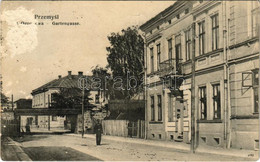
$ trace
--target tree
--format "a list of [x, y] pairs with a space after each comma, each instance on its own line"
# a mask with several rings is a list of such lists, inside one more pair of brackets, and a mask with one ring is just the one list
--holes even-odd
[[1, 103], [2, 105], [8, 103], [9, 99], [6, 95], [5, 97], [5, 94], [1, 93]]
[[[144, 57], [144, 43], [143, 39], [139, 33], [137, 27], [136, 26], [132, 27], [128, 27], [126, 30], [124, 29], [119, 33], [112, 33], [108, 37], [109, 43], [110, 41], [110, 46], [106, 48], [107, 52], [108, 52], [107, 56], [108, 66], [111, 70], [114, 78], [118, 77], [122, 77], [124, 87], [120, 90], [115, 90], [115, 97], [119, 99], [128, 99], [140, 90], [140, 86], [142, 82], [143, 76], [141, 75], [143, 71]], [[131, 76], [137, 79], [137, 84], [136, 88], [128, 90], [127, 86], [128, 82], [127, 81], [127, 76]]]
[[94, 80], [99, 79], [98, 81], [101, 82], [100, 87], [98, 90], [99, 93], [103, 93], [105, 97], [111, 96], [113, 92], [112, 88], [111, 87], [111, 79], [110, 81], [111, 74], [109, 73], [107, 68], [100, 67], [98, 64], [92, 71], [92, 75]]
[[[82, 90], [78, 88], [64, 88], [60, 89], [60, 92], [52, 93], [52, 99], [50, 108], [57, 109], [81, 109], [82, 101]], [[85, 110], [89, 110], [94, 107], [88, 101], [92, 99], [88, 97], [90, 95], [89, 91], [85, 90], [84, 104], [84, 108]]]

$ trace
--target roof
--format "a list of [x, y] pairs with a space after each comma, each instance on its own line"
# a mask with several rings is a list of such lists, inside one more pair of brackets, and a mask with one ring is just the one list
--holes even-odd
[[156, 22], [161, 20], [165, 18], [170, 12], [178, 7], [182, 4], [186, 2], [184, 1], [178, 0], [176, 1], [170, 6], [164, 10], [162, 11], [158, 14], [146, 22], [142, 25], [141, 24], [140, 29], [144, 31], [145, 30]]
[[14, 102], [14, 103], [22, 101], [29, 101], [27, 102], [32, 101], [32, 99], [28, 99], [22, 98], [20, 99], [19, 99], [15, 101]]
[[[88, 79], [88, 82], [91, 82], [91, 79], [89, 78], [93, 78], [91, 76], [81, 75], [67, 75], [67, 76], [59, 78], [60, 79], [55, 79], [43, 85], [38, 88], [34, 89], [31, 94], [33, 95], [34, 94], [40, 93], [46, 91], [51, 88], [80, 88], [78, 84], [80, 78], [85, 77]], [[89, 83], [88, 85], [90, 85]]]

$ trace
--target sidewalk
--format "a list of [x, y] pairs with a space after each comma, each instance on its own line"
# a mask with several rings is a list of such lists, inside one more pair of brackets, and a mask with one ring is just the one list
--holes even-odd
[[[140, 144], [151, 146], [155, 146], [167, 148], [171, 148], [177, 150], [175, 151], [190, 152], [190, 145], [185, 143], [180, 142], [164, 141], [147, 140], [143, 139], [133, 138], [122, 137], [114, 136], [102, 135], [102, 139], [123, 142], [131, 143]], [[200, 153], [215, 154], [220, 155], [233, 156], [247, 158], [259, 158], [259, 153], [258, 151], [250, 150], [227, 149], [219, 148], [220, 147], [204, 146], [200, 146], [196, 149], [196, 153]], [[95, 139], [95, 135], [93, 134], [84, 134], [84, 137], [89, 138]], [[64, 135], [72, 136], [81, 137], [81, 134], [66, 134]]]
[[50, 130], [47, 129], [49, 128], [31, 128], [31, 133], [66, 133], [71, 131], [69, 130], [64, 130], [64, 128], [50, 128]]
[[27, 154], [25, 154], [23, 150], [20, 146], [20, 144], [14, 141], [9, 137], [4, 138], [2, 137], [1, 150], [1, 160], [6, 161], [32, 161]]

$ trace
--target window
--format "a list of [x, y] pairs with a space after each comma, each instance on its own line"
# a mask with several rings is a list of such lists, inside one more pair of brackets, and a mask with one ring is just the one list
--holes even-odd
[[154, 96], [151, 96], [151, 121], [154, 121], [155, 119], [155, 115], [154, 102]]
[[168, 121], [171, 122], [173, 121], [173, 112], [172, 99], [170, 92], [168, 95]]
[[199, 90], [199, 96], [200, 100], [199, 101], [200, 115], [201, 115], [200, 117], [202, 120], [207, 119], [207, 99], [206, 90], [206, 86], [204, 87], [200, 87]]
[[159, 67], [161, 60], [161, 51], [160, 44], [158, 44], [157, 47], [157, 69], [160, 70], [160, 65]]
[[168, 20], [168, 23], [171, 24], [171, 20]]
[[161, 29], [160, 28], [160, 26], [157, 26], [157, 30]]
[[260, 3], [256, 1], [252, 3], [253, 8], [251, 12], [252, 12], [252, 36], [254, 37], [258, 36], [259, 26], [259, 16], [258, 18], [259, 12], [259, 4], [257, 3]]
[[198, 23], [199, 27], [199, 55], [201, 55], [205, 53], [205, 21], [201, 21], [203, 22]]
[[99, 101], [99, 95], [97, 93], [95, 96], [95, 103], [97, 104], [101, 103]]
[[185, 14], [188, 14], [189, 12], [189, 8], [185, 9]]
[[175, 38], [175, 46], [176, 54], [175, 52], [176, 56], [176, 65], [181, 58], [181, 35], [177, 35]]
[[57, 116], [52, 116], [52, 121], [57, 121]]
[[221, 110], [220, 95], [220, 84], [211, 85], [213, 86], [213, 114], [214, 112], [213, 116], [213, 119], [221, 119]]
[[254, 101], [254, 113], [259, 113], [259, 69], [255, 70], [253, 70], [253, 85]]
[[156, 96], [158, 97], [158, 121], [162, 121], [162, 108], [161, 95]]
[[219, 25], [218, 14], [215, 15], [211, 17], [212, 21], [212, 50], [214, 50], [218, 49], [219, 33]]
[[169, 39], [168, 42], [168, 58], [171, 59], [172, 59], [172, 39]]
[[191, 29], [190, 29], [186, 31], [185, 34], [186, 48], [186, 61], [190, 60], [191, 58], [191, 48], [192, 50], [191, 43]]
[[233, 44], [235, 43], [235, 33], [236, 35], [235, 30], [235, 7], [233, 3], [230, 8], [230, 17], [229, 26], [230, 30], [229, 28], [230, 32], [229, 30], [230, 36], [230, 43]]
[[176, 17], [178, 19], [180, 19], [180, 14], [177, 14]]
[[150, 52], [151, 62], [150, 60], [151, 68], [151, 72], [154, 72], [154, 59], [153, 48], [150, 48]]

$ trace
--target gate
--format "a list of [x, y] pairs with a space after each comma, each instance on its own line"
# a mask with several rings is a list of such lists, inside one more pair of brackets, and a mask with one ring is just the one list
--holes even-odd
[[128, 126], [128, 135], [129, 137], [144, 138], [145, 134], [145, 121], [141, 120], [139, 120], [136, 122], [129, 121]]

